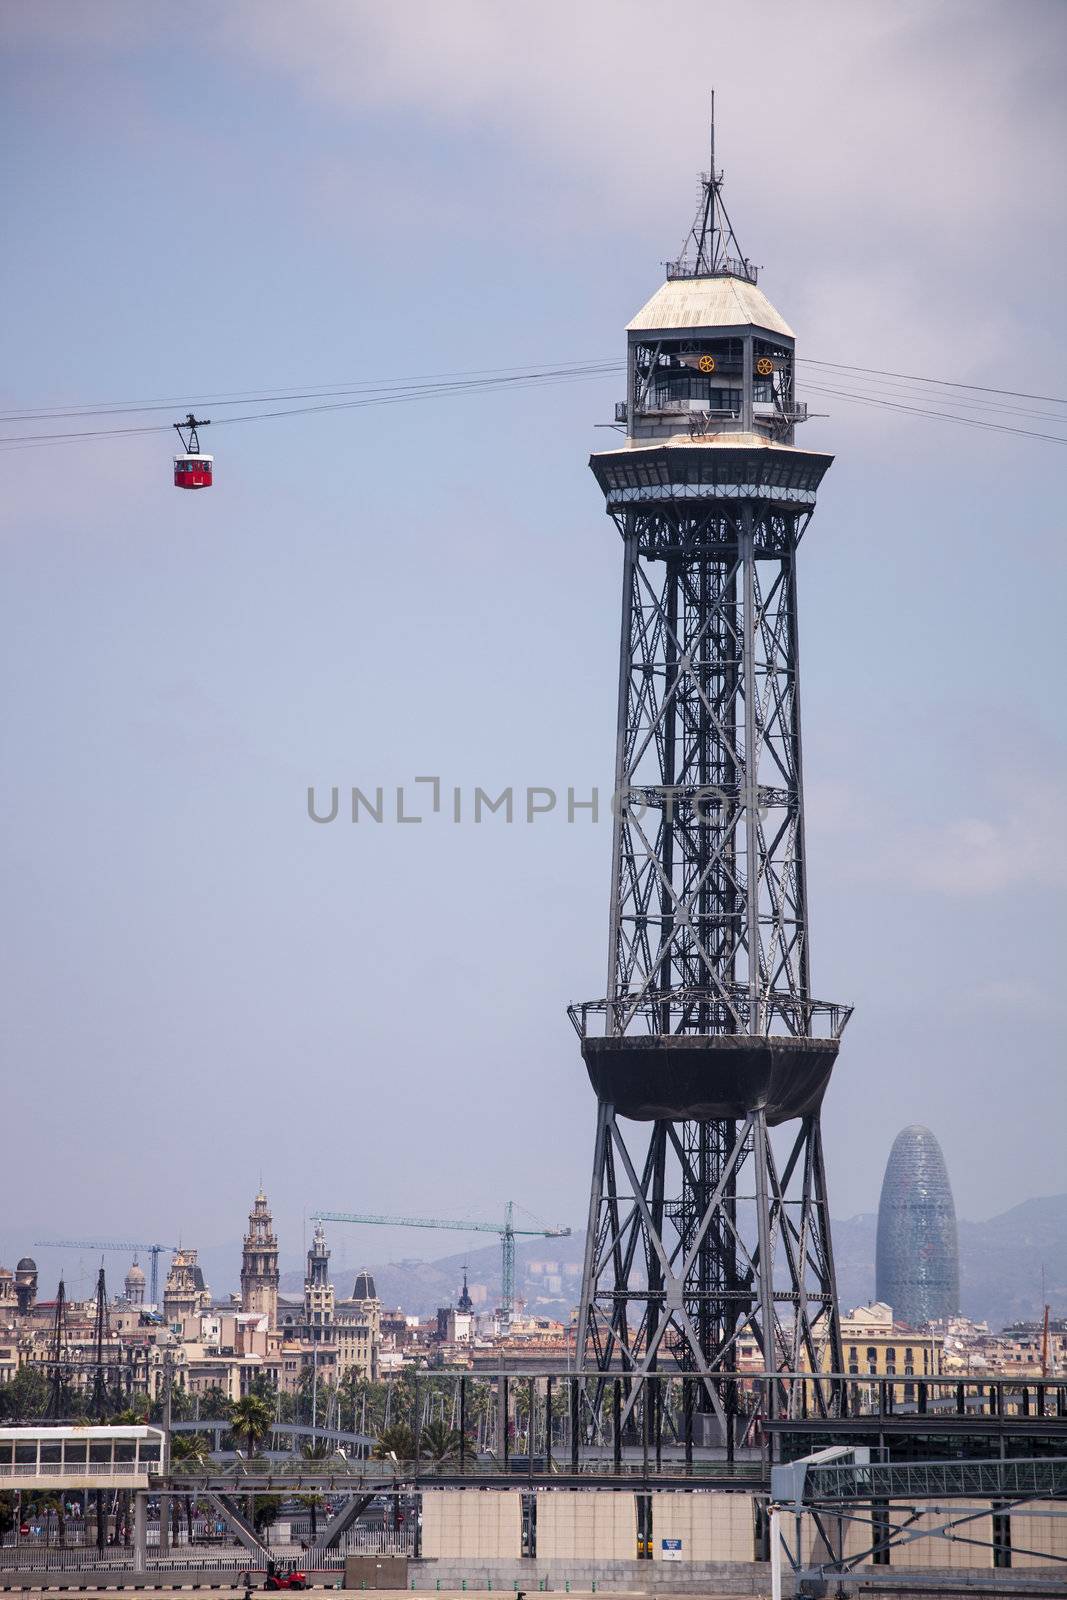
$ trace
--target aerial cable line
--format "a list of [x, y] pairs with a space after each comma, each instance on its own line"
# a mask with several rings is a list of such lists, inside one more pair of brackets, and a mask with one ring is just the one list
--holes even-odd
[[[214, 426], [322, 412], [336, 411], [441, 398], [470, 393], [496, 392], [502, 388], [513, 389], [539, 387], [602, 376], [601, 370], [564, 371], [527, 372], [510, 379], [489, 379], [397, 392], [379, 392], [357, 398], [269, 411], [248, 412], [242, 415], [216, 419]], [[120, 428], [88, 429], [54, 433], [0, 436], [0, 449], [8, 450], [89, 439], [107, 439], [172, 431], [170, 424], [147, 424]], [[614, 362], [614, 368], [619, 369], [620, 363]]]
[[[16, 409], [0, 413], [0, 423], [72, 419], [100, 415], [146, 412], [188, 402], [193, 393], [197, 403], [226, 406], [244, 403], [268, 404], [296, 398], [307, 399], [337, 395], [417, 389], [421, 392], [486, 381], [504, 382], [529, 376], [533, 368], [516, 366], [414, 375], [408, 378], [390, 377], [349, 382], [281, 385], [273, 389], [233, 391], [213, 394], [190, 391], [181, 396], [161, 397], [142, 401], [128, 400], [90, 403], [83, 406], [40, 407], [33, 409]], [[1067, 406], [1067, 399], [950, 380], [825, 361], [820, 358], [797, 355], [796, 361], [875, 379], [899, 380], [905, 384], [923, 384]], [[616, 357], [544, 364], [553, 370], [593, 375], [618, 370], [620, 363]], [[958, 402], [977, 405], [988, 402], [966, 401], [959, 395]]]
[[1062, 423], [1067, 420], [1067, 415], [1060, 412], [1051, 412], [954, 394], [945, 395], [907, 383], [897, 383], [879, 379], [856, 376], [851, 379], [835, 378], [833, 374], [820, 372], [803, 379], [804, 388], [817, 388], [817, 381], [861, 383], [865, 386], [863, 392], [877, 399], [946, 403], [1003, 416], [1016, 416]]
[[[218, 419], [215, 426], [323, 412], [354, 409], [586, 380], [622, 370], [618, 358], [531, 368], [482, 369], [452, 376], [445, 374], [409, 380], [375, 380], [345, 387], [309, 390], [294, 387], [279, 393], [246, 391], [243, 397], [210, 399], [212, 405], [258, 404], [262, 406], [289, 399], [324, 402], [248, 412]], [[864, 393], [810, 382], [805, 385], [815, 393], [910, 414], [1065, 444], [1065, 437], [993, 420], [926, 407], [913, 401], [942, 397], [908, 386], [920, 383], [1062, 404], [1056, 397], [1027, 396], [1015, 391], [915, 377], [802, 357], [813, 365], [854, 374], [853, 380], [875, 390]], [[0, 435], [0, 450], [41, 447], [86, 439], [107, 439], [170, 431], [168, 424], [146, 424], [137, 426], [94, 428], [33, 434]], [[67, 420], [141, 413], [167, 407], [168, 402], [154, 401], [136, 405], [31, 413], [13, 413], [0, 417], [0, 421]], [[1059, 421], [1057, 415], [953, 395], [943, 397], [957, 404], [1007, 415]], [[889, 393], [882, 392], [890, 379]]]
[[867, 374], [881, 377], [902, 378], [908, 381], [926, 383], [944, 387], [969, 389], [984, 393], [1004, 395], [1011, 398], [1022, 398], [1063, 405], [1067, 405], [1067, 398], [1042, 395], [925, 376], [900, 373], [830, 362], [807, 356], [798, 356], [796, 361], [805, 361], [813, 365], [828, 367], [842, 371]]
[[[289, 385], [280, 390], [230, 391], [221, 395], [195, 392], [197, 405], [229, 406], [245, 403], [265, 404], [290, 399], [308, 399], [327, 396], [414, 390], [429, 392], [458, 384], [505, 383], [541, 372], [528, 366], [468, 370], [451, 373], [426, 374], [404, 379], [386, 378], [321, 385]], [[81, 407], [70, 406], [0, 412], [0, 422], [19, 422], [73, 419], [83, 417], [129, 414], [170, 409], [173, 405], [187, 403], [189, 393], [180, 396], [162, 397], [142, 402], [130, 401], [97, 402]], [[547, 363], [553, 371], [593, 375], [619, 369], [622, 364], [617, 357], [608, 360]]]
[[1053, 435], [1038, 431], [939, 410], [933, 410], [923, 407], [808, 383], [804, 386], [816, 393], [907, 413], [911, 415], [939, 420], [947, 420], [971, 427], [996, 431], [1067, 444], [1067, 436]]

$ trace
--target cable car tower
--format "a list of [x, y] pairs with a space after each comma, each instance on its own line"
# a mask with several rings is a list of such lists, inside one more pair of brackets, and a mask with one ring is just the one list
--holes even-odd
[[[831, 457], [796, 448], [793, 433], [807, 413], [794, 394], [794, 333], [761, 291], [723, 205], [712, 131], [712, 163], [682, 256], [667, 264], [666, 281], [629, 324], [625, 444], [593, 455], [590, 464], [623, 542], [623, 589], [607, 996], [570, 1009], [598, 1106], [577, 1349], [584, 1370], [625, 1375], [622, 1423], [632, 1425], [645, 1375], [682, 1375], [703, 1442], [733, 1445], [739, 1438], [741, 1346], [754, 1344], [767, 1374], [843, 1370], [819, 1112], [850, 1008], [813, 999], [810, 978], [800, 728], [797, 552]], [[763, 1388], [773, 1414], [786, 1414], [801, 1392], [784, 1377]], [[843, 1403], [839, 1387], [825, 1383], [816, 1402], [830, 1414]]]
[[174, 457], [174, 486], [185, 489], [197, 489], [213, 486], [213, 455], [201, 452], [198, 429], [210, 425], [210, 419], [197, 419], [191, 411], [184, 421], [173, 423], [182, 443], [184, 453]]

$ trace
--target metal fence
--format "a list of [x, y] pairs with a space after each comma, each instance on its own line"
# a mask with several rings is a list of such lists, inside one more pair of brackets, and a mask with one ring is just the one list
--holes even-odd
[[[181, 1553], [162, 1557], [150, 1552], [146, 1565], [138, 1569], [132, 1552], [127, 1549], [98, 1550], [57, 1547], [32, 1547], [23, 1543], [18, 1546], [0, 1549], [0, 1571], [65, 1572], [99, 1571], [164, 1573], [191, 1570], [206, 1572], [238, 1573], [263, 1571], [263, 1567], [244, 1550], [222, 1555], [210, 1550], [204, 1551], [189, 1546]], [[302, 1556], [314, 1571], [333, 1571], [343, 1569], [346, 1550], [302, 1552], [298, 1549], [285, 1554], [286, 1561], [293, 1560], [299, 1565]], [[351, 1553], [410, 1554], [410, 1549], [377, 1551], [353, 1549]]]

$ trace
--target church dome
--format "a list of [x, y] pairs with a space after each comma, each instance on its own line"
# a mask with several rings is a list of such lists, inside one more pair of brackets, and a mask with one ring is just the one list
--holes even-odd
[[28, 1272], [37, 1273], [37, 1264], [32, 1258], [24, 1257], [17, 1262], [16, 1272]]

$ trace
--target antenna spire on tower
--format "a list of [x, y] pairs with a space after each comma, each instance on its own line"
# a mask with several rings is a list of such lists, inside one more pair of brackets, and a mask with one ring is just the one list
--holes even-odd
[[688, 277], [735, 276], [756, 283], [757, 269], [743, 253], [722, 197], [723, 174], [716, 169], [715, 138], [715, 95], [712, 89], [710, 102], [709, 171], [701, 176], [701, 196], [696, 215], [677, 259], [667, 263], [667, 279]]

